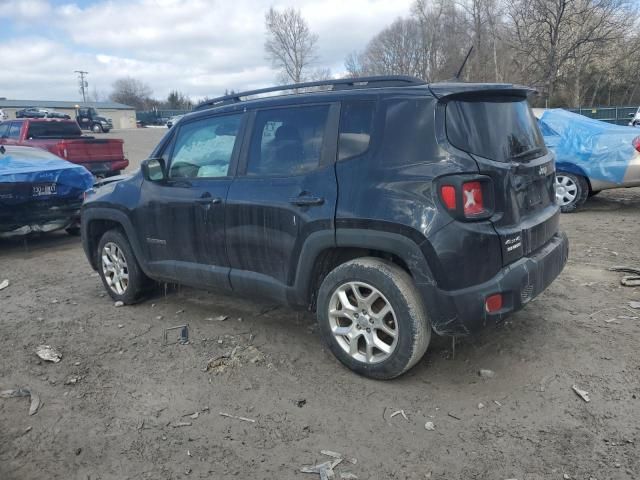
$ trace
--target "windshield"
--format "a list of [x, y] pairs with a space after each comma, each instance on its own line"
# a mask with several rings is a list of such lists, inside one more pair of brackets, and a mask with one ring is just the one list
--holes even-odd
[[82, 135], [82, 133], [78, 125], [74, 122], [35, 122], [30, 124], [27, 136], [27, 138], [61, 138], [78, 137]]
[[502, 162], [530, 160], [546, 154], [546, 149], [536, 121], [526, 99], [519, 97], [484, 97], [449, 101], [446, 110], [446, 125], [448, 138], [452, 145], [460, 149], [482, 157]]

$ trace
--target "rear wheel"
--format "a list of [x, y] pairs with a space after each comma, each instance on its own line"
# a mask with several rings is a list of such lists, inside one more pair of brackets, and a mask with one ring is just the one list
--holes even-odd
[[340, 265], [326, 276], [318, 292], [317, 315], [320, 331], [331, 352], [346, 366], [359, 374], [378, 379], [391, 379], [407, 371], [421, 359], [429, 344], [431, 333], [430, 322], [421, 298], [410, 276], [395, 264], [375, 258], [359, 258]]
[[135, 303], [148, 289], [153, 282], [143, 273], [135, 257], [128, 241], [121, 231], [113, 229], [106, 232], [100, 240], [96, 254], [99, 273], [106, 290], [115, 301], [121, 301], [125, 304]]
[[569, 213], [574, 211], [579, 207], [584, 204], [588, 197], [589, 193], [589, 189], [587, 181], [584, 177], [572, 173], [564, 172], [557, 172], [556, 176], [555, 187], [556, 201], [563, 213]]

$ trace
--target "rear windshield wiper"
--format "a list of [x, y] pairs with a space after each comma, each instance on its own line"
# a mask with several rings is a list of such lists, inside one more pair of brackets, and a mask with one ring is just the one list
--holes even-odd
[[537, 147], [530, 149], [515, 155], [511, 156], [511, 159], [518, 159], [538, 153], [541, 153], [546, 151], [546, 147]]

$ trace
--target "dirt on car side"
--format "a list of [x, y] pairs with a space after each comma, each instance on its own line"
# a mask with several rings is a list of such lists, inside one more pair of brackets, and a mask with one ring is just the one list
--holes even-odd
[[[589, 201], [582, 212], [560, 219], [573, 247], [567, 268], [548, 290], [498, 328], [457, 342], [454, 355], [450, 339], [437, 339], [421, 362], [403, 377], [388, 383], [364, 379], [343, 367], [322, 345], [312, 316], [267, 304], [184, 288], [161, 290], [143, 304], [116, 308], [82, 254], [79, 240], [62, 235], [0, 243], [0, 280], [10, 279], [9, 286], [0, 291], [0, 334], [3, 338], [0, 367], [0, 390], [27, 387], [40, 396], [42, 406], [30, 417], [28, 398], [0, 398], [0, 476], [3, 480], [49, 478], [108, 479], [243, 478], [314, 479], [299, 468], [333, 460], [320, 452], [327, 449], [358, 460], [355, 465], [344, 459], [334, 473], [351, 473], [362, 479], [563, 479], [633, 479], [640, 469], [638, 416], [640, 412], [640, 356], [637, 345], [640, 332], [640, 311], [629, 307], [629, 301], [640, 301], [640, 289], [620, 286], [620, 274], [607, 271], [612, 265], [638, 265], [640, 189], [605, 192]], [[163, 345], [164, 328], [189, 324], [189, 344]], [[43, 362], [33, 353], [40, 344], [54, 345], [63, 354], [60, 363]], [[589, 403], [576, 394], [572, 386], [589, 393]]]

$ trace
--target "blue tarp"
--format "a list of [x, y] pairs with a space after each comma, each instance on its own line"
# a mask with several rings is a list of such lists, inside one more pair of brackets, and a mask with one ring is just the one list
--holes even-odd
[[638, 135], [638, 130], [631, 127], [614, 125], [569, 112], [561, 109], [551, 109], [544, 112], [539, 121], [546, 145], [552, 149], [556, 155], [556, 163], [559, 169], [572, 171], [570, 167], [573, 166], [584, 173], [588, 178], [622, 184], [628, 166], [631, 160], [637, 153], [632, 143]]
[[[52, 199], [75, 198], [81, 197], [84, 192], [93, 186], [93, 177], [89, 171], [82, 166], [65, 161], [44, 150], [26, 147], [19, 147], [5, 146], [5, 154], [0, 153], [0, 208], [33, 200], [44, 201]], [[55, 192], [51, 192], [51, 187], [43, 188], [55, 184]]]

